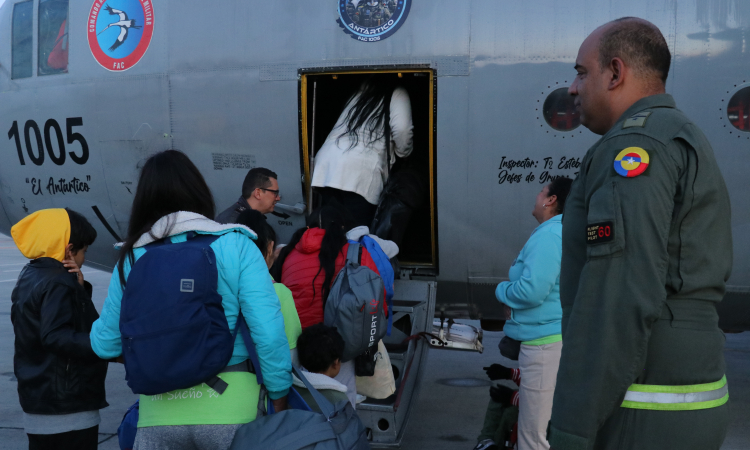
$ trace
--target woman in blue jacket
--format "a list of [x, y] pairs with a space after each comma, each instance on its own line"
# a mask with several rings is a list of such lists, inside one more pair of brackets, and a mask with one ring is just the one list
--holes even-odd
[[[543, 188], [537, 196], [532, 214], [540, 224], [534, 231], [509, 270], [509, 280], [499, 284], [496, 289], [496, 298], [510, 309], [510, 315], [503, 330], [507, 336], [521, 342], [519, 358], [520, 382], [518, 396], [519, 415], [518, 426], [518, 450], [550, 449], [546, 437], [546, 429], [551, 413], [553, 397], [562, 346], [561, 325], [562, 314], [559, 292], [559, 285], [562, 248], [562, 213], [572, 180], [565, 178], [559, 178]], [[493, 378], [513, 378], [512, 370], [494, 364], [487, 372]], [[503, 396], [496, 390], [492, 392], [493, 398]]]
[[[122, 356], [122, 340], [119, 327], [121, 304], [131, 266], [148, 251], [147, 245], [161, 239], [169, 239], [173, 243], [184, 242], [191, 233], [220, 236], [210, 246], [214, 253], [218, 272], [217, 292], [222, 298], [222, 305], [230, 330], [234, 330], [241, 311], [255, 343], [265, 384], [277, 410], [286, 409], [286, 396], [292, 383], [290, 351], [279, 300], [274, 289], [265, 260], [252, 240], [257, 236], [250, 229], [240, 225], [222, 225], [208, 219], [215, 216], [213, 199], [207, 184], [194, 164], [181, 152], [170, 150], [151, 156], [142, 169], [132, 208], [127, 238], [121, 248], [119, 261], [113, 273], [101, 315], [93, 325], [90, 337], [93, 351], [104, 360]], [[141, 395], [137, 437], [134, 448], [140, 450], [163, 449], [228, 449], [238, 426], [255, 419], [260, 388], [253, 373], [238, 369], [249, 356], [243, 342], [238, 335], [226, 370], [217, 375], [229, 385], [222, 395], [204, 384], [151, 396]]]

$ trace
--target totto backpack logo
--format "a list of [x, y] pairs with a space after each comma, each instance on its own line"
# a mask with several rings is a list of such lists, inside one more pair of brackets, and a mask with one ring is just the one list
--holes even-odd
[[180, 282], [180, 291], [182, 292], [186, 292], [190, 293], [194, 292], [194, 280], [192, 279], [182, 279]]

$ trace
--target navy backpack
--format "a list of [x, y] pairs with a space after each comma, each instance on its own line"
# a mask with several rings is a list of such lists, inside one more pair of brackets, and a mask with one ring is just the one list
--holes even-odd
[[[219, 236], [201, 235], [191, 232], [184, 243], [172, 243], [168, 238], [146, 246], [146, 253], [137, 260], [130, 271], [121, 304], [120, 327], [127, 384], [135, 394], [154, 395], [206, 383], [219, 393], [223, 393], [227, 386], [217, 375], [226, 367], [232, 355], [236, 332], [230, 332], [222, 304], [222, 297], [217, 291], [218, 273], [215, 255], [210, 246]], [[244, 320], [238, 320], [238, 324], [244, 324]]]

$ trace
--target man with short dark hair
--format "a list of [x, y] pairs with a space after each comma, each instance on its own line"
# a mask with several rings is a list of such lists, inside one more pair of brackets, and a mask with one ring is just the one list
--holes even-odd
[[265, 214], [271, 213], [274, 209], [275, 204], [281, 199], [276, 173], [266, 168], [254, 168], [249, 171], [244, 180], [242, 187], [242, 194], [238, 201], [216, 217], [216, 221], [223, 224], [230, 223], [235, 223], [239, 214], [247, 209], [252, 209]]
[[560, 280], [563, 346], [548, 436], [554, 450], [602, 450], [720, 449], [726, 433], [729, 415], [723, 351], [724, 337], [718, 326], [716, 303], [722, 299], [733, 262], [729, 197], [710, 144], [698, 127], [676, 108], [673, 98], [664, 91], [671, 58], [667, 43], [656, 26], [639, 18], [623, 18], [603, 25], [586, 38], [580, 48], [575, 65], [578, 74], [569, 90], [581, 115], [581, 123], [603, 137], [588, 150], [568, 198], [563, 221], [563, 251]]

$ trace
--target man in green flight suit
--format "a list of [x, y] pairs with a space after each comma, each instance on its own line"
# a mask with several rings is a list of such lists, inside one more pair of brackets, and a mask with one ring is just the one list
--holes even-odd
[[599, 27], [582, 43], [576, 61], [577, 76], [569, 90], [581, 115], [581, 123], [603, 137], [588, 150], [568, 198], [564, 214], [561, 289], [563, 347], [548, 435], [553, 450], [612, 450], [719, 449], [725, 437], [729, 416], [723, 351], [724, 337], [720, 330], [715, 306], [723, 297], [732, 262], [729, 197], [710, 144], [698, 127], [676, 108], [673, 98], [664, 92], [671, 56], [663, 35], [652, 23], [636, 18], [622, 18]]

